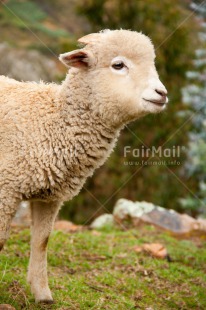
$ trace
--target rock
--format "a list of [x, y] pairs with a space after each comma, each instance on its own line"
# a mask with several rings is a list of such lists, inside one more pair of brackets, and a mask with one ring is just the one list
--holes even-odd
[[206, 219], [200, 218], [198, 219], [197, 219], [196, 223], [194, 225], [194, 230], [205, 231], [206, 231]]
[[82, 226], [73, 224], [72, 222], [64, 220], [58, 220], [60, 221], [56, 221], [54, 225], [54, 230], [62, 231], [63, 232], [67, 233], [80, 231], [82, 230]]
[[38, 82], [41, 80], [47, 81], [49, 82], [54, 81], [59, 73], [56, 62], [54, 60], [50, 59], [42, 54], [36, 50], [28, 50], [18, 49], [10, 47], [8, 43], [0, 43], [0, 75], [5, 75], [11, 78], [16, 79], [20, 81], [34, 81]]
[[206, 220], [202, 219], [197, 220], [186, 214], [180, 214], [173, 210], [169, 210], [144, 201], [140, 202], [133, 202], [129, 200], [125, 199], [119, 199], [115, 205], [113, 214], [116, 222], [120, 224], [126, 223], [126, 225], [129, 221], [132, 226], [137, 227], [142, 224], [147, 223], [169, 231], [175, 234], [186, 234], [190, 233], [195, 232], [206, 234]]
[[8, 304], [0, 304], [0, 310], [14, 310], [16, 309], [12, 306]]
[[23, 201], [25, 202], [21, 202], [18, 209], [16, 214], [13, 220], [12, 221], [12, 226], [29, 227], [31, 224], [31, 214], [29, 204], [29, 202]]
[[112, 214], [104, 214], [100, 216], [95, 219], [90, 226], [93, 229], [97, 229], [102, 228], [106, 226], [113, 226], [114, 224], [114, 219]]
[[135, 217], [138, 218], [142, 216], [144, 214], [152, 211], [155, 207], [156, 206], [151, 203], [145, 202], [135, 202], [125, 199], [119, 199], [116, 204], [114, 208], [113, 215], [119, 219], [131, 218]]

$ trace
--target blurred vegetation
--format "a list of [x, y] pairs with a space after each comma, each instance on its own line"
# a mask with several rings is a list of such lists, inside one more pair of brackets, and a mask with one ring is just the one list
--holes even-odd
[[188, 108], [192, 119], [192, 129], [188, 134], [189, 140], [187, 152], [187, 161], [184, 168], [187, 176], [193, 178], [198, 181], [198, 187], [195, 195], [191, 192], [185, 197], [180, 200], [181, 203], [187, 212], [191, 212], [193, 214], [199, 212], [202, 216], [206, 216], [206, 155], [206, 104], [205, 106], [206, 99], [206, 22], [206, 5], [205, 3], [200, 6], [200, 0], [194, 0], [192, 4], [193, 11], [195, 11], [199, 18], [200, 27], [198, 35], [200, 39], [200, 43], [196, 50], [195, 57], [192, 70], [187, 72], [188, 84], [183, 90], [183, 100]]
[[[59, 7], [50, 1], [44, 1], [10, 0], [4, 2], [0, 7], [0, 19], [1, 41], [6, 41], [15, 46], [20, 47], [36, 49], [50, 56], [52, 50], [53, 53], [58, 55], [61, 51], [71, 50], [76, 47], [75, 39], [75, 34], [70, 31], [69, 27], [65, 27], [65, 24], [60, 21], [57, 21], [58, 11], [55, 10]], [[71, 11], [72, 6], [71, 3], [67, 5], [67, 13]], [[69, 15], [73, 13], [69, 13]]]
[[[188, 190], [180, 182], [187, 182], [187, 187], [195, 191], [197, 187], [196, 180], [184, 177], [182, 170], [186, 156], [183, 151], [180, 158], [170, 158], [166, 165], [148, 165], [142, 168], [138, 166], [125, 165], [125, 162], [134, 162], [139, 160], [131, 155], [124, 158], [124, 146], [130, 145], [132, 149], [141, 148], [144, 144], [148, 147], [158, 147], [165, 143], [165, 148], [187, 145], [188, 137], [186, 133], [191, 128], [191, 122], [187, 122], [182, 126], [186, 120], [186, 116], [179, 116], [186, 107], [182, 104], [181, 89], [187, 82], [185, 74], [191, 67], [195, 48], [199, 43], [197, 37], [198, 25], [189, 7], [190, 1], [186, 0], [167, 0], [160, 2], [154, 0], [142, 1], [132, 0], [128, 1], [118, 0], [61, 0], [57, 1], [51, 0], [20, 0], [7, 0], [0, 7], [0, 25], [1, 41], [6, 41], [14, 46], [29, 49], [36, 49], [52, 58], [51, 50], [56, 54], [76, 48], [76, 39], [82, 35], [106, 28], [116, 29], [125, 28], [143, 32], [151, 38], [156, 48], [157, 59], [156, 63], [159, 74], [162, 81], [168, 89], [170, 102], [166, 111], [160, 115], [151, 115], [130, 125], [129, 128], [125, 128], [114, 152], [106, 164], [95, 173], [93, 177], [89, 180], [80, 194], [63, 208], [61, 215], [79, 222], [84, 222], [97, 210], [95, 216], [106, 211], [100, 206], [108, 200], [104, 207], [110, 211], [118, 198], [123, 197], [134, 200], [147, 200], [167, 208], [182, 209], [178, 198], [187, 196]], [[175, 159], [179, 161], [179, 165], [172, 163]], [[158, 162], [158, 158], [150, 160]]]

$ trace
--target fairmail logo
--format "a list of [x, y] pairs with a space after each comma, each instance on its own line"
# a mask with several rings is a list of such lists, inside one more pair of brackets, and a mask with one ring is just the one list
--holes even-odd
[[131, 155], [136, 158], [156, 158], [154, 157], [163, 158], [179, 158], [181, 155], [182, 147], [180, 146], [174, 146], [171, 148], [165, 148], [152, 146], [151, 148], [147, 148], [144, 146], [143, 146], [140, 148], [132, 149], [131, 146], [125, 146], [124, 149], [124, 157], [127, 157], [128, 155], [132, 156]]

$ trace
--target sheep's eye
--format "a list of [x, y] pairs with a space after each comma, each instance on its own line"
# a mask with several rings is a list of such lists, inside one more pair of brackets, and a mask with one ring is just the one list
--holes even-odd
[[119, 62], [117, 62], [112, 65], [112, 69], [113, 68], [116, 70], [120, 70], [125, 66], [123, 62], [121, 61]]

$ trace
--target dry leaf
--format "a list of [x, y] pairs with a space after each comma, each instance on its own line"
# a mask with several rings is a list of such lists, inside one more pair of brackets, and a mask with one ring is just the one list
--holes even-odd
[[157, 243], [154, 243], [150, 244], [144, 244], [143, 246], [143, 250], [155, 257], [160, 258], [166, 258], [167, 256], [167, 251], [165, 247], [161, 244]]
[[90, 233], [94, 236], [101, 236], [101, 232], [94, 230]]
[[73, 224], [73, 223], [68, 221], [62, 220], [60, 221], [55, 222], [54, 227], [55, 230], [58, 230], [64, 232], [76, 232], [81, 230], [82, 228], [82, 226]]
[[124, 258], [125, 258], [129, 255], [126, 253], [121, 253], [117, 255], [116, 256], [116, 257], [121, 259]]
[[16, 309], [12, 306], [8, 304], [0, 304], [0, 310], [14, 310]]
[[139, 253], [143, 251], [143, 250], [142, 246], [136, 246], [133, 248], [135, 252]]
[[84, 257], [89, 261], [99, 261], [106, 260], [107, 258], [107, 257], [103, 255], [99, 255], [87, 253], [82, 253], [83, 258]]
[[159, 258], [166, 258], [168, 255], [166, 248], [161, 244], [157, 243], [152, 243], [150, 244], [144, 244], [141, 246], [136, 246], [133, 248], [135, 252], [139, 253], [143, 251], [147, 252], [148, 253], [154, 257]]

